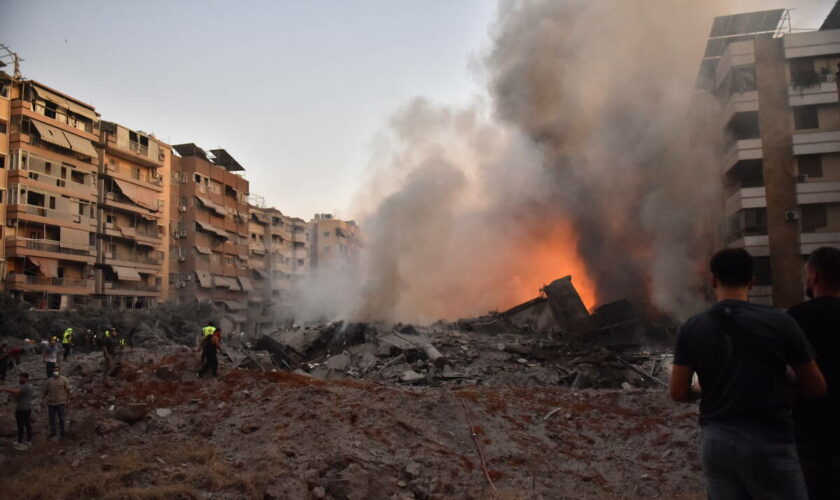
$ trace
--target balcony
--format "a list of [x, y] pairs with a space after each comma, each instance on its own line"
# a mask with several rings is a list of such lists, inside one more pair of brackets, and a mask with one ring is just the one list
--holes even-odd
[[27, 291], [46, 292], [76, 294], [88, 294], [93, 293], [94, 287], [94, 281], [89, 279], [53, 278], [28, 276], [16, 273], [9, 273], [6, 278], [6, 285], [8, 289]]
[[140, 175], [131, 174], [117, 165], [111, 164], [106, 164], [104, 169], [106, 175], [133, 183], [142, 187], [155, 190], [157, 192], [163, 192], [163, 178], [155, 174], [150, 175], [145, 172], [141, 172]]
[[793, 136], [793, 155], [819, 154], [840, 152], [840, 130], [835, 131], [806, 133], [795, 133]]
[[104, 284], [104, 294], [123, 295], [156, 295], [161, 293], [162, 286], [153, 284], [121, 281], [106, 281]]
[[840, 233], [836, 232], [818, 232], [816, 233], [802, 233], [800, 237], [801, 251], [802, 255], [808, 255], [819, 247], [826, 246], [840, 247]]
[[724, 173], [730, 170], [738, 161], [745, 160], [763, 159], [762, 143], [760, 138], [755, 139], [747, 139], [737, 140], [732, 143], [724, 157], [722, 164]]
[[92, 218], [47, 208], [40, 206], [21, 204], [14, 204], [7, 207], [7, 219], [14, 219], [19, 218], [36, 222], [56, 225], [56, 221], [63, 221], [84, 226], [96, 226], [96, 220]]
[[119, 266], [130, 267], [159, 268], [162, 260], [152, 255], [124, 253], [118, 252], [116, 254], [109, 252], [105, 252], [104, 257], [105, 263]]
[[840, 182], [808, 182], [806, 183], [798, 183], [796, 187], [797, 193], [797, 203], [801, 205], [804, 204], [829, 203], [836, 203], [840, 202]]
[[751, 188], [740, 188], [727, 198], [725, 205], [726, 214], [732, 214], [742, 209], [767, 207], [765, 187], [753, 187]]
[[728, 247], [733, 248], [743, 248], [747, 250], [755, 257], [769, 256], [769, 237], [766, 235], [743, 235], [728, 244]]
[[789, 89], [789, 100], [790, 106], [797, 106], [838, 103], [838, 87], [833, 74], [820, 74], [814, 73], [815, 81], [813, 85], [801, 86], [791, 85]]
[[[51, 254], [59, 254], [61, 259], [92, 261], [94, 254], [93, 248], [71, 245], [62, 245], [60, 241], [43, 239], [34, 239], [12, 236], [6, 238], [6, 249], [10, 256], [26, 256], [36, 252]], [[72, 257], [82, 257], [82, 259], [72, 259]], [[59, 257], [56, 255], [49, 255], [49, 257]]]
[[735, 113], [744, 112], [754, 112], [759, 110], [758, 91], [748, 91], [744, 92], [734, 93], [729, 95], [723, 107], [720, 124], [721, 129], [730, 122]]
[[96, 189], [94, 185], [90, 184], [83, 184], [70, 180], [57, 177], [39, 172], [28, 170], [13, 169], [9, 171], [9, 175], [13, 178], [11, 183], [16, 183], [14, 177], [21, 180], [16, 182], [24, 183], [22, 179], [28, 179], [36, 182], [36, 188], [39, 184], [46, 189], [50, 189], [59, 188], [59, 190], [65, 190], [70, 194], [77, 197], [83, 197], [92, 200], [96, 197]]

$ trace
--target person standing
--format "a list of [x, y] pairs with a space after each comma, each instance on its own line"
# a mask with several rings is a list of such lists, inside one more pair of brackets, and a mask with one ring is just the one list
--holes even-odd
[[73, 328], [67, 328], [64, 332], [62, 338], [62, 347], [64, 351], [63, 355], [63, 359], [66, 361], [71, 353], [71, 349], [73, 345]]
[[806, 282], [806, 295], [812, 299], [790, 309], [789, 313], [801, 327], [816, 352], [816, 361], [825, 376], [828, 387], [826, 397], [817, 399], [801, 398], [795, 403], [793, 414], [798, 451], [809, 496], [813, 500], [840, 499], [840, 429], [836, 426], [840, 415], [840, 248], [822, 247], [811, 253], [805, 266]]
[[0, 387], [0, 391], [6, 392], [17, 396], [17, 404], [15, 413], [15, 417], [17, 426], [17, 440], [13, 447], [19, 451], [25, 451], [31, 448], [32, 435], [31, 412], [32, 409], [33, 389], [29, 381], [29, 373], [24, 372], [19, 375], [19, 387], [15, 389]]
[[[815, 361], [811, 347], [796, 322], [782, 311], [747, 302], [753, 282], [753, 259], [746, 250], [734, 248], [718, 251], [710, 261], [711, 278], [718, 302], [708, 310], [691, 318], [683, 324], [677, 335], [670, 387], [670, 395], [675, 401], [690, 402], [700, 398], [700, 425], [702, 429], [702, 461], [709, 499], [750, 498], [800, 500], [808, 498], [796, 450], [789, 399], [790, 382], [787, 372], [789, 366], [796, 373], [799, 389], [809, 396], [819, 397], [827, 391], [825, 381]], [[696, 372], [700, 384], [691, 383]]]
[[7, 343], [3, 343], [0, 347], [0, 382], [5, 382], [8, 369], [11, 367], [11, 355], [9, 351]]
[[49, 342], [45, 347], [44, 354], [44, 360], [46, 368], [46, 378], [48, 379], [52, 376], [53, 372], [58, 366], [58, 354], [57, 337], [52, 337]]
[[69, 403], [70, 393], [70, 387], [69, 380], [65, 377], [60, 375], [59, 368], [56, 367], [53, 372], [53, 375], [47, 382], [46, 390], [44, 398], [48, 406], [50, 433], [49, 439], [53, 440], [57, 440], [64, 437], [65, 432], [66, 412], [66, 408]]
[[218, 372], [218, 351], [221, 350], [220, 339], [221, 329], [214, 329], [214, 333], [204, 337], [200, 349], [202, 349], [202, 358], [204, 362], [203, 366], [197, 374], [197, 377], [202, 377], [205, 372], [210, 369], [213, 377], [216, 377]]
[[103, 380], [107, 386], [107, 379], [110, 373], [114, 360], [114, 355], [116, 347], [113, 336], [107, 331], [101, 340], [101, 350], [103, 354], [104, 362]]
[[27, 451], [31, 446], [32, 435], [31, 416], [31, 410], [32, 400], [34, 392], [29, 380], [29, 374], [24, 372], [19, 375], [19, 388], [15, 389], [0, 387], [0, 391], [17, 395], [17, 405], [15, 414], [18, 433], [16, 442], [14, 448], [20, 451]]

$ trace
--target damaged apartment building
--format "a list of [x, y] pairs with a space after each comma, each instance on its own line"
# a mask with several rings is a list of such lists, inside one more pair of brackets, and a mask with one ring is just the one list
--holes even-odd
[[704, 96], [703, 121], [714, 136], [722, 137], [718, 157], [718, 167], [724, 186], [725, 224], [720, 233], [728, 246], [745, 248], [757, 257], [756, 284], [751, 293], [751, 301], [787, 308], [803, 299], [802, 274], [804, 258], [819, 246], [840, 246], [840, 110], [836, 75], [840, 61], [840, 13], [836, 5], [818, 31], [790, 32], [789, 11], [780, 9], [718, 17], [714, 20], [698, 79], [698, 96]]
[[249, 253], [249, 209], [248, 205], [249, 183], [241, 174], [245, 170], [225, 149], [217, 149], [206, 152], [193, 143], [173, 145], [177, 155], [173, 155], [171, 165], [171, 208], [170, 286], [179, 301], [199, 300], [213, 302], [223, 319], [221, 327], [229, 331], [237, 331], [246, 329], [249, 294], [253, 291], [248, 263]]
[[284, 215], [281, 211], [273, 207], [266, 207], [262, 197], [253, 196], [250, 204], [249, 235], [249, 266], [252, 272], [254, 291], [249, 302], [249, 319], [254, 332], [268, 331], [276, 328], [293, 316], [289, 304], [297, 284], [310, 270], [310, 233], [308, 225], [301, 219]]
[[312, 236], [311, 255], [311, 264], [313, 268], [321, 268], [333, 266], [343, 267], [356, 265], [361, 247], [361, 242], [359, 226], [353, 220], [347, 221], [334, 218], [332, 214], [316, 214], [309, 224]]
[[93, 107], [38, 82], [6, 79], [0, 101], [0, 128], [3, 132], [2, 153], [2, 186], [4, 283], [5, 290], [40, 309], [60, 309], [93, 301], [127, 308], [142, 307], [164, 299], [166, 294], [162, 279], [166, 273], [164, 256], [166, 249], [162, 172], [168, 168], [168, 147], [155, 139], [99, 119]]

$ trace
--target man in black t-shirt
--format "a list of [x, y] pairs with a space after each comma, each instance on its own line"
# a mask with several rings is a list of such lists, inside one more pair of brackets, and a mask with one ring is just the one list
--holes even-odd
[[[749, 498], [807, 499], [807, 494], [795, 448], [788, 396], [790, 384], [787, 373], [788, 366], [792, 367], [798, 378], [799, 388], [807, 394], [818, 396], [825, 392], [825, 382], [814, 360], [810, 346], [796, 323], [782, 311], [747, 302], [753, 279], [753, 258], [744, 249], [724, 249], [711, 258], [710, 269], [718, 303], [707, 311], [691, 318], [682, 326], [677, 336], [670, 391], [673, 400], [687, 402], [700, 399], [700, 424], [702, 428], [702, 462], [710, 499]], [[691, 385], [695, 372], [700, 384]]]
[[826, 379], [828, 390], [824, 399], [802, 398], [796, 402], [793, 413], [797, 445], [809, 496], [812, 500], [831, 499], [840, 499], [840, 390], [840, 248], [823, 247], [813, 251], [806, 264], [806, 294], [813, 299], [789, 309], [789, 314], [797, 321], [816, 352], [816, 361]]

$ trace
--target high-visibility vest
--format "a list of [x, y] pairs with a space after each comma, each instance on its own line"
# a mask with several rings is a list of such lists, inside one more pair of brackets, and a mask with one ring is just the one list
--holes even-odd
[[203, 336], [206, 337], [214, 334], [216, 330], [216, 328], [212, 326], [206, 326], [202, 328]]
[[120, 345], [126, 345], [126, 339], [120, 339], [119, 342]]
[[63, 339], [62, 343], [67, 344], [71, 343], [72, 341], [72, 336], [73, 332], [72, 328], [67, 328], [69, 329], [66, 329], [63, 335]]
[[104, 336], [106, 337], [110, 337], [111, 336], [110, 331], [111, 330], [107, 330], [104, 332]]

